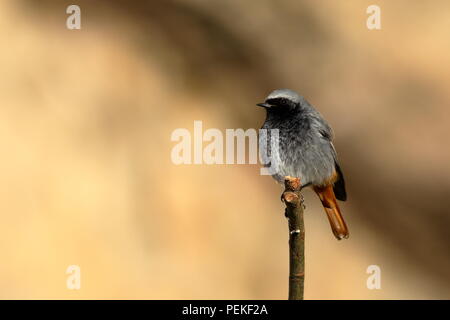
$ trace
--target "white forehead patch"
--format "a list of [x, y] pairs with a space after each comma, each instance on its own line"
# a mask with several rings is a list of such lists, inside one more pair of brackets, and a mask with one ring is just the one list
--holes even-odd
[[266, 100], [280, 98], [285, 98], [295, 102], [300, 102], [301, 98], [295, 91], [288, 89], [277, 89], [270, 93]]

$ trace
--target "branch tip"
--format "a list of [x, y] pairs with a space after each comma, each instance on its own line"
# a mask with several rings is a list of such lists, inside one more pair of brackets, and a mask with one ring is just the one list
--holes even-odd
[[286, 190], [293, 191], [300, 191], [301, 187], [301, 182], [299, 178], [289, 177], [291, 176], [286, 176], [285, 179], [285, 186]]

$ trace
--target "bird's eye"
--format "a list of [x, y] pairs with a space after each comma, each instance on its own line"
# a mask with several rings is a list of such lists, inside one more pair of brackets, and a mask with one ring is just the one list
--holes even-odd
[[289, 106], [289, 101], [287, 99], [283, 98], [281, 98], [280, 100], [279, 98], [278, 105], [281, 106]]
[[268, 103], [275, 106], [284, 107], [290, 107], [291, 105], [291, 103], [289, 99], [283, 98], [275, 98], [277, 99], [272, 99], [265, 101]]

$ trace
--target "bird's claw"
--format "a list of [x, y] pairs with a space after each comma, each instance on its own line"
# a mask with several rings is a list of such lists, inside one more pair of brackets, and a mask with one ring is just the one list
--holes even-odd
[[300, 204], [302, 205], [303, 209], [306, 209], [305, 201], [303, 195], [304, 194], [300, 194], [301, 198], [300, 199]]

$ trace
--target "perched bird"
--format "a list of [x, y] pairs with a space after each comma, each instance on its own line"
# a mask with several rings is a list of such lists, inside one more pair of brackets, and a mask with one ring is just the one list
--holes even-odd
[[[262, 128], [267, 130], [267, 136], [260, 135], [259, 142], [262, 160], [266, 166], [270, 166], [272, 176], [280, 183], [284, 182], [284, 176], [299, 178], [303, 188], [310, 186], [318, 195], [327, 214], [333, 233], [338, 240], [349, 237], [349, 232], [340, 210], [336, 198], [343, 201], [347, 199], [343, 174], [338, 162], [337, 154], [332, 142], [333, 138], [333, 132], [331, 128], [318, 111], [303, 97], [290, 89], [278, 89], [269, 94], [264, 103], [258, 103], [257, 105], [266, 109], [267, 116]], [[270, 138], [273, 133], [272, 129], [278, 129], [278, 146], [271, 146]]]

